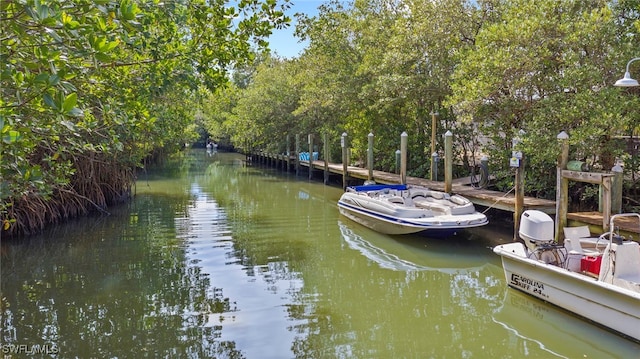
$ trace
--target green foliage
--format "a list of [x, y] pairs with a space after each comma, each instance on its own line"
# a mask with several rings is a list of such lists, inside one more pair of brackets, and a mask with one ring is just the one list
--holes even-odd
[[[593, 168], [609, 170], [616, 160], [623, 161], [626, 177], [637, 183], [640, 161], [624, 152], [618, 136], [638, 136], [640, 128], [640, 89], [622, 89], [611, 86], [621, 76], [628, 60], [637, 56], [640, 30], [640, 2], [636, 0], [613, 1], [551, 0], [460, 0], [414, 1], [377, 0], [353, 2], [348, 8], [339, 0], [320, 5], [317, 17], [299, 16], [296, 33], [310, 44], [299, 58], [288, 60], [270, 59], [243, 75], [241, 84], [231, 90], [213, 95], [214, 108], [224, 107], [224, 120], [212, 113], [208, 125], [211, 129], [224, 127], [226, 136], [258, 148], [280, 150], [287, 135], [329, 134], [338, 142], [343, 131], [348, 134], [354, 163], [366, 160], [367, 134], [375, 134], [374, 162], [377, 169], [392, 170], [402, 131], [409, 135], [409, 168], [413, 175], [426, 176], [431, 150], [431, 112], [438, 111], [435, 150], [442, 153], [444, 132], [452, 131], [461, 175], [483, 155], [489, 155], [491, 171], [500, 189], [509, 190], [513, 185], [513, 171], [509, 166], [513, 137], [520, 137], [519, 149], [526, 154], [526, 183], [528, 194], [549, 198], [555, 197], [555, 167], [559, 149], [556, 137], [561, 130], [570, 134], [571, 158], [589, 162]], [[640, 77], [640, 61], [632, 67], [636, 78]]]
[[[62, 190], [73, 193], [83, 200], [92, 201], [102, 208], [104, 191], [115, 184], [98, 182], [85, 188], [73, 177], [84, 170], [81, 166], [112, 168], [114, 174], [142, 164], [142, 160], [153, 153], [174, 151], [199, 137], [194, 123], [203, 87], [214, 90], [226, 84], [228, 67], [252, 61], [255, 46], [262, 47], [272, 28], [285, 26], [289, 20], [284, 14], [289, 2], [248, 0], [231, 7], [224, 0], [171, 2], [123, 0], [117, 1], [55, 0], [0, 1], [0, 26], [2, 42], [0, 46], [0, 129], [2, 136], [0, 171], [0, 214], [5, 218], [16, 216], [14, 203], [30, 198], [47, 197]], [[126, 185], [113, 193], [117, 198], [127, 191]]]
[[[572, 158], [592, 162], [594, 168], [610, 169], [623, 154], [612, 139], [616, 135], [629, 133], [638, 113], [638, 97], [630, 98], [611, 85], [621, 75], [611, 70], [623, 68], [623, 60], [631, 54], [626, 50], [628, 39], [618, 36], [619, 28], [615, 11], [604, 2], [565, 1], [511, 1], [500, 4], [501, 20], [480, 29], [473, 48], [467, 52], [454, 74], [453, 93], [448, 102], [462, 118], [477, 121], [492, 140], [488, 147], [490, 154], [503, 160], [496, 166], [505, 168], [508, 163], [504, 154], [519, 130], [524, 130], [526, 134], [520, 149], [526, 153], [529, 171], [527, 185], [528, 191], [553, 199], [553, 191], [544, 188], [554, 188], [555, 179], [547, 175], [553, 170], [558, 153], [556, 135], [563, 130], [570, 134], [572, 147]], [[630, 106], [630, 102], [637, 104], [633, 110]]]

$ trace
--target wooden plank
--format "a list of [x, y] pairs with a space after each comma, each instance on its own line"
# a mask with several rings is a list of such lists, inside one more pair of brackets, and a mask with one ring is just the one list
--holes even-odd
[[[600, 212], [577, 212], [575, 213], [568, 213], [567, 216], [568, 219], [581, 223], [590, 224], [602, 229], [603, 214]], [[640, 233], [640, 225], [638, 222], [637, 218], [631, 217], [622, 217], [615, 220], [616, 227], [619, 227], [621, 231], [631, 233]], [[638, 239], [636, 235], [634, 239]]]
[[589, 183], [594, 184], [600, 184], [603, 182], [603, 178], [608, 177], [613, 177], [613, 174], [597, 173], [585, 172], [565, 170], [561, 170], [562, 177], [570, 180]]

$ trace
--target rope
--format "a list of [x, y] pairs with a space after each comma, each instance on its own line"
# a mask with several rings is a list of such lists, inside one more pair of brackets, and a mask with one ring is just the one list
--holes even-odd
[[507, 192], [501, 197], [497, 199], [495, 202], [481, 213], [484, 214], [490, 209], [493, 208], [494, 205], [499, 202], [500, 199], [505, 197], [510, 193], [515, 190], [515, 186]]

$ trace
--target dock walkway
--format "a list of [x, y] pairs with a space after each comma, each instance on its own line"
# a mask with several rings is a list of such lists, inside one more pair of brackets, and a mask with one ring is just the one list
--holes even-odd
[[[470, 178], [452, 179], [452, 192], [459, 194], [467, 198], [477, 205], [515, 213], [515, 194], [483, 189], [478, 189], [471, 186]], [[603, 213], [595, 212], [567, 213], [567, 219], [575, 225], [589, 225], [595, 233], [602, 233]], [[551, 215], [556, 214], [556, 201], [524, 196], [524, 210], [538, 210]], [[302, 167], [312, 166], [312, 171], [327, 171], [331, 174], [343, 176], [343, 164], [327, 163], [323, 160], [299, 160], [298, 164]], [[397, 184], [401, 182], [400, 175], [382, 171], [373, 170], [372, 175], [375, 182], [385, 184]], [[406, 180], [407, 184], [419, 185], [442, 191], [444, 190], [444, 182], [427, 180], [422, 178], [407, 176]], [[634, 235], [640, 234], [640, 226], [628, 217], [615, 222], [621, 231]], [[365, 180], [369, 179], [369, 169], [347, 165], [347, 177]], [[282, 166], [286, 166], [286, 155], [258, 153], [257, 155], [261, 161], [277, 163]], [[295, 157], [290, 157], [289, 163], [294, 164]]]
[[[452, 192], [462, 195], [478, 205], [495, 208], [506, 211], [515, 212], [515, 195], [512, 193], [506, 193], [484, 189], [477, 189], [471, 186], [469, 177], [452, 181]], [[541, 199], [529, 197], [525, 197], [524, 202], [525, 209], [535, 209], [550, 214], [555, 214], [555, 201]], [[444, 182], [437, 181], [433, 181], [422, 178], [407, 176], [406, 180], [407, 184], [418, 185], [442, 191], [444, 190]], [[389, 184], [400, 184], [400, 175], [381, 171], [373, 170], [373, 180], [378, 183]], [[347, 166], [347, 174], [349, 177], [367, 180], [369, 171], [361, 167]], [[343, 168], [342, 164], [329, 164], [329, 171], [334, 174], [343, 175]], [[312, 165], [315, 170], [324, 170], [324, 161], [313, 161]], [[309, 167], [309, 161], [300, 161], [301, 166]]]
[[[472, 187], [468, 177], [465, 179], [457, 179], [452, 181], [452, 192], [459, 194], [467, 198], [477, 205], [499, 209], [504, 211], [515, 212], [515, 195], [512, 193], [506, 193], [484, 189], [477, 189]], [[342, 163], [327, 163], [325, 168], [325, 160], [298, 160], [299, 165], [308, 169], [311, 164], [313, 171], [325, 171], [325, 169], [331, 174], [344, 176]], [[555, 201], [548, 200], [530, 197], [524, 197], [524, 209], [534, 209], [539, 210], [548, 214], [554, 214], [556, 210]], [[399, 184], [401, 175], [382, 171], [373, 170], [373, 180], [378, 183], [387, 184]], [[407, 184], [419, 185], [442, 191], [444, 190], [444, 182], [437, 181], [433, 181], [422, 178], [407, 176], [406, 180]], [[260, 162], [273, 162], [275, 166], [285, 165], [287, 155], [277, 154], [268, 154], [263, 152], [255, 154]], [[347, 166], [347, 177], [365, 180], [369, 179], [369, 169], [352, 166]], [[288, 163], [293, 164], [296, 158], [291, 156]]]

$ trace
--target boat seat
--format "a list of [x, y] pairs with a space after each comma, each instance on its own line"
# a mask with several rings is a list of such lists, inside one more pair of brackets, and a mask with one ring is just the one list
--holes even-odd
[[579, 238], [587, 238], [591, 236], [591, 234], [588, 226], [578, 226], [576, 227], [564, 227], [563, 229], [565, 238], [572, 238], [570, 239]]
[[586, 238], [590, 238], [591, 234], [588, 226], [580, 226], [576, 227], [564, 227], [565, 242], [565, 246], [570, 254], [578, 254], [590, 256], [599, 256], [603, 254], [600, 251], [583, 249], [579, 239]]
[[416, 207], [427, 209], [440, 213], [445, 214], [451, 214], [451, 207], [446, 205], [447, 204], [438, 203], [432, 200], [426, 199], [420, 199], [416, 198], [412, 201]]
[[599, 278], [600, 281], [610, 282], [615, 285], [640, 293], [640, 266], [637, 264], [640, 263], [640, 244], [633, 241], [627, 241], [620, 245], [615, 244], [611, 244], [613, 251], [606, 250], [603, 259], [603, 266]]
[[387, 198], [387, 202], [388, 201], [392, 203], [399, 204], [405, 204], [405, 202], [403, 198], [399, 196], [391, 196]]

